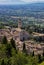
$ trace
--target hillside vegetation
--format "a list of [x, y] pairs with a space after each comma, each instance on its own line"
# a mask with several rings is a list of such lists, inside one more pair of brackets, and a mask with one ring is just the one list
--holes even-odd
[[43, 62], [39, 65], [44, 65], [44, 62]]
[[0, 65], [37, 65], [43, 61], [44, 61], [44, 52], [42, 57], [40, 54], [36, 56], [35, 57], [34, 52], [29, 55], [27, 53], [25, 43], [23, 44], [23, 48], [22, 53], [18, 50], [15, 42], [12, 38], [9, 43], [7, 39], [5, 36], [4, 36], [1, 43], [0, 44]]

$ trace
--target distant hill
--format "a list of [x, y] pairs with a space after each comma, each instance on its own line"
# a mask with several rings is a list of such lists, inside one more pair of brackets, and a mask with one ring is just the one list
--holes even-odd
[[27, 4], [27, 8], [28, 7], [33, 11], [44, 11], [44, 3], [33, 3], [31, 4]]
[[[32, 3], [30, 4], [25, 4], [17, 5], [13, 5], [13, 8], [17, 9], [15, 8], [20, 9], [28, 9], [32, 11], [44, 11], [44, 3]], [[12, 6], [11, 5], [11, 7], [12, 7]]]
[[44, 3], [33, 3], [29, 4], [19, 5], [18, 8], [31, 9], [29, 10], [36, 11], [44, 11]]
[[5, 9], [3, 8], [8, 9], [28, 9], [34, 11], [44, 11], [44, 3], [32, 3], [30, 4], [26, 4], [14, 5], [5, 5], [7, 6], [3, 5], [0, 5], [0, 8]]

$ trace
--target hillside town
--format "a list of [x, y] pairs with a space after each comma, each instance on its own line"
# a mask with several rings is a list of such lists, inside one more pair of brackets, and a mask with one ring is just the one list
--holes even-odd
[[[38, 43], [33, 40], [30, 40], [30, 36], [28, 32], [20, 28], [22, 27], [21, 19], [19, 19], [18, 22], [18, 28], [11, 28], [13, 29], [9, 28], [5, 29], [0, 29], [0, 43], [4, 35], [5, 36], [6, 36], [8, 41], [10, 41], [11, 37], [12, 38], [15, 40], [17, 47], [18, 50], [21, 51], [22, 51], [23, 43], [27, 44], [26, 45], [26, 49], [28, 54], [32, 53], [34, 50], [34, 53], [35, 55], [40, 54], [42, 55], [44, 48], [44, 43], [40, 42], [42, 43]], [[37, 35], [37, 34], [36, 33], [36, 35]]]

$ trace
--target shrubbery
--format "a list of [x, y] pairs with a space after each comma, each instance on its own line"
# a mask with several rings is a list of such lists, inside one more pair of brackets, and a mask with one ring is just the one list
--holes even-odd
[[[8, 42], [5, 36], [2, 41], [3, 43], [4, 44], [0, 43], [0, 65], [38, 65], [38, 63], [42, 63], [40, 62], [44, 61], [44, 53], [43, 51], [43, 56], [39, 55], [38, 56], [34, 56], [34, 50], [33, 53], [30, 55], [26, 54], [28, 55], [25, 54], [27, 53], [25, 43], [23, 45], [23, 52], [22, 53], [16, 49], [16, 44], [14, 40], [12, 38], [11, 40], [8, 44]], [[17, 50], [17, 54], [16, 52]]]

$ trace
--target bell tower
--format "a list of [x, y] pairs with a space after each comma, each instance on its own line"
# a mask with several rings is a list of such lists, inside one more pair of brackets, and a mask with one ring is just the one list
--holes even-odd
[[20, 18], [18, 21], [18, 28], [21, 28], [22, 27], [22, 23]]

